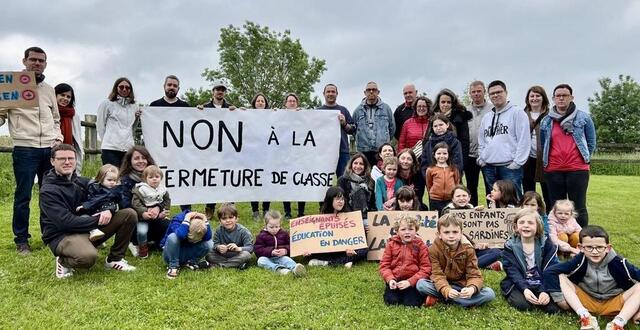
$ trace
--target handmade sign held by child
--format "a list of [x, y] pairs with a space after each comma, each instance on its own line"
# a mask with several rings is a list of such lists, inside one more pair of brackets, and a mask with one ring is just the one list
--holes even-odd
[[304, 252], [313, 253], [340, 252], [349, 249], [359, 249], [368, 247], [367, 246], [362, 217], [360, 210], [346, 213], [313, 215], [296, 218], [290, 220], [290, 253], [291, 257], [302, 255]]
[[504, 248], [504, 243], [513, 233], [513, 220], [516, 213], [521, 209], [515, 208], [497, 208], [499, 209], [467, 210], [450, 210], [450, 212], [463, 222], [463, 233], [476, 243], [487, 243], [489, 248]]
[[0, 108], [24, 108], [39, 107], [39, 101], [37, 93], [37, 87], [34, 72], [26, 71], [21, 71], [19, 72], [0, 72]]
[[368, 212], [369, 228], [367, 235], [367, 242], [369, 250], [367, 257], [368, 260], [379, 260], [382, 258], [387, 241], [390, 237], [396, 234], [393, 225], [397, 218], [403, 215], [407, 215], [414, 216], [419, 219], [421, 226], [417, 234], [429, 245], [434, 241], [437, 231], [437, 224], [438, 214], [434, 211], [386, 211], [384, 212]]

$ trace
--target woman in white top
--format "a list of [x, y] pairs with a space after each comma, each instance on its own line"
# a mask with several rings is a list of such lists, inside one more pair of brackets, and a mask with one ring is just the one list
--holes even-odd
[[115, 166], [120, 167], [123, 157], [128, 149], [134, 146], [134, 142], [133, 127], [136, 119], [140, 114], [140, 109], [136, 103], [133, 88], [131, 82], [126, 77], [121, 77], [116, 80], [108, 99], [102, 102], [99, 107], [97, 113], [97, 121], [96, 125], [98, 135], [101, 141], [101, 158], [103, 164], [111, 164]]
[[531, 138], [531, 148], [528, 160], [523, 167], [523, 191], [535, 191], [536, 182], [540, 183], [543, 198], [546, 205], [550, 205], [550, 195], [544, 180], [542, 161], [542, 148], [539, 137], [540, 131], [540, 123], [544, 117], [548, 114], [550, 102], [543, 87], [539, 86], [532, 86], [526, 93], [524, 110], [529, 119]]

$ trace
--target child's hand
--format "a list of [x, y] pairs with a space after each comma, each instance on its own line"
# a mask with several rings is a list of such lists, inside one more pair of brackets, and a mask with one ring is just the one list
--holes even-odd
[[486, 243], [476, 243], [476, 249], [483, 250], [487, 249], [488, 248], [488, 244]]
[[523, 292], [523, 294], [526, 300], [532, 304], [537, 305], [539, 305], [540, 304], [538, 299], [533, 292], [529, 289], [525, 289]]
[[397, 282], [393, 279], [388, 282], [388, 284], [390, 289], [395, 290], [397, 287]]
[[571, 248], [571, 257], [573, 257], [581, 252], [580, 251], [580, 250], [576, 248]]
[[357, 254], [354, 249], [346, 249], [345, 253], [349, 256], [353, 256], [357, 255]]
[[542, 292], [538, 297], [538, 301], [540, 305], [545, 305], [549, 304], [550, 300], [550, 297], [546, 292]]
[[475, 289], [472, 287], [466, 287], [462, 289], [461, 289], [459, 298], [462, 298], [466, 299], [471, 298], [471, 296], [475, 293]]
[[234, 243], [229, 243], [227, 246], [228, 250], [231, 251], [237, 251], [235, 252], [242, 250]]
[[448, 293], [448, 298], [450, 299], [454, 299], [460, 297], [460, 292], [452, 288], [451, 288]]
[[159, 213], [158, 218], [163, 219], [167, 218], [169, 215], [169, 210], [165, 210], [167, 209], [163, 210], [163, 211]]
[[397, 282], [397, 288], [401, 290], [403, 290], [411, 286], [410, 282], [407, 280], [402, 280], [404, 281]]
[[301, 254], [305, 257], [308, 257], [312, 254], [307, 251], [305, 251]]
[[479, 205], [475, 207], [474, 210], [477, 211], [481, 211], [485, 209], [485, 206], [483, 205]]
[[228, 250], [228, 249], [227, 245], [219, 245], [218, 244], [217, 249], [220, 254], [225, 254]]

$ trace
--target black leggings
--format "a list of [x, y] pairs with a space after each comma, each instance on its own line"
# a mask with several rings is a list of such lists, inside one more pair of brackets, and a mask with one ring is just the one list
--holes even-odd
[[403, 290], [398, 289], [392, 290], [390, 289], [388, 283], [385, 287], [384, 295], [383, 297], [385, 304], [390, 305], [399, 305], [415, 307], [419, 307], [424, 303], [425, 297], [421, 295], [418, 291], [415, 286], [411, 286]]
[[589, 171], [574, 171], [572, 172], [544, 172], [545, 179], [550, 195], [550, 205], [547, 205], [547, 209], [550, 211], [557, 200], [568, 199], [574, 202], [576, 211], [578, 214], [577, 221], [581, 227], [588, 225], [588, 213], [586, 205], [586, 198], [589, 179]]

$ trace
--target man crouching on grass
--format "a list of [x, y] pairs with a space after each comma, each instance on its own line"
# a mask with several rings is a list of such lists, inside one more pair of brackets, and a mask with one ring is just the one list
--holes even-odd
[[[73, 275], [74, 268], [90, 268], [96, 263], [98, 253], [96, 247], [115, 234], [115, 241], [105, 262], [105, 268], [123, 271], [132, 271], [136, 269], [123, 258], [133, 231], [137, 223], [137, 216], [134, 210], [129, 208], [118, 211], [112, 214], [110, 210], [102, 211], [91, 216], [85, 215], [81, 216], [76, 213], [76, 207], [82, 204], [87, 199], [87, 186], [89, 179], [75, 175], [76, 161], [75, 147], [67, 144], [61, 144], [52, 148], [51, 155], [51, 161], [53, 168], [45, 175], [40, 192], [40, 198], [39, 202], [41, 213], [40, 218], [43, 243], [48, 245], [56, 258], [56, 265], [55, 274], [58, 279], [66, 278]], [[104, 232], [105, 236], [92, 242], [89, 239], [89, 231], [97, 228]]]
[[599, 329], [597, 319], [591, 314], [603, 316], [615, 316], [614, 320], [607, 324], [606, 329], [623, 329], [627, 322], [631, 319], [637, 323], [640, 318], [640, 270], [623, 258], [617, 255], [609, 243], [609, 237], [606, 231], [600, 226], [586, 226], [580, 232], [579, 236], [580, 242], [578, 246], [581, 252], [566, 262], [557, 264], [547, 268], [544, 273], [544, 283], [547, 287], [545, 291], [550, 292], [553, 299], [562, 309], [575, 311], [580, 317], [581, 329]]

